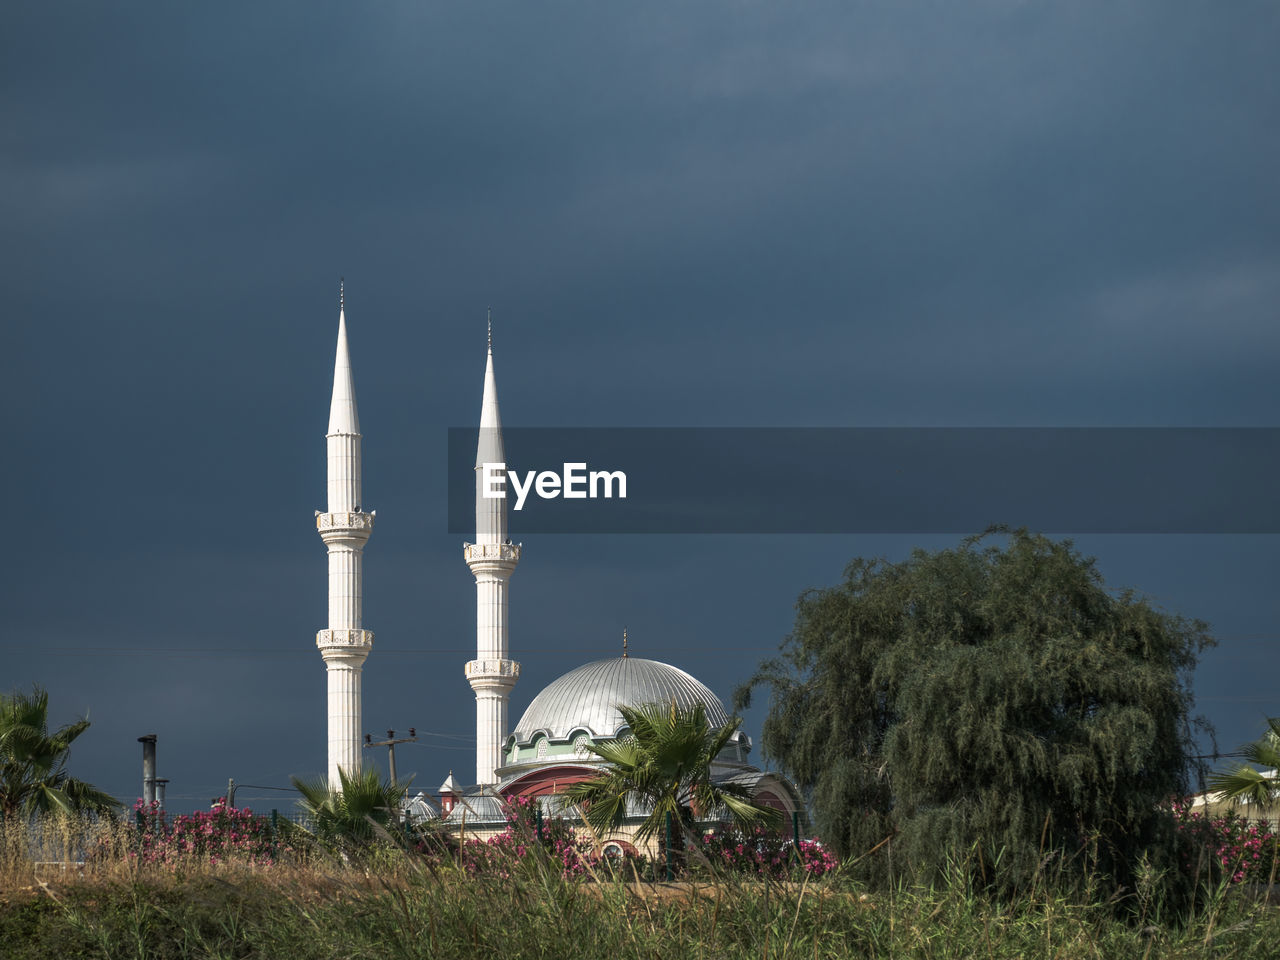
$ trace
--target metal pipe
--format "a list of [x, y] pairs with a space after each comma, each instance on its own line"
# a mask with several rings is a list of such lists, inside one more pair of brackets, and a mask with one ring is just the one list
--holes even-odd
[[143, 743], [143, 790], [142, 797], [148, 808], [156, 799], [156, 745], [157, 737], [154, 733], [138, 737], [138, 742]]

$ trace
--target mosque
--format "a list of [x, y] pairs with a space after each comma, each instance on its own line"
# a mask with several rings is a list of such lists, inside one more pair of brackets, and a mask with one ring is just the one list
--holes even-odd
[[[474, 784], [463, 785], [451, 772], [439, 789], [439, 804], [421, 794], [409, 805], [420, 816], [442, 816], [447, 823], [482, 835], [503, 827], [505, 802], [521, 797], [532, 798], [549, 811], [559, 810], [555, 799], [563, 788], [596, 775], [601, 761], [586, 747], [627, 735], [619, 706], [674, 702], [684, 708], [701, 704], [712, 727], [731, 720], [722, 702], [707, 686], [674, 665], [628, 656], [625, 641], [622, 656], [581, 665], [553, 681], [535, 696], [513, 729], [508, 729], [508, 700], [520, 676], [520, 664], [510, 658], [508, 583], [521, 559], [522, 547], [507, 536], [506, 500], [482, 497], [477, 469], [476, 542], [464, 544], [464, 560], [475, 578], [477, 593], [477, 655], [463, 669], [476, 698], [476, 766]], [[327, 512], [316, 511], [316, 527], [328, 551], [328, 627], [318, 632], [316, 641], [327, 670], [328, 783], [337, 788], [339, 770], [358, 771], [361, 765], [361, 672], [373, 646], [373, 633], [362, 626], [362, 555], [377, 515], [362, 508], [361, 440], [342, 292], [331, 405], [327, 435]], [[784, 776], [759, 770], [748, 762], [751, 740], [738, 730], [712, 766], [713, 778], [745, 786], [756, 800], [791, 815], [804, 809], [798, 791]], [[505, 462], [491, 334], [484, 375], [476, 464]], [[635, 825], [608, 840], [626, 849]]]

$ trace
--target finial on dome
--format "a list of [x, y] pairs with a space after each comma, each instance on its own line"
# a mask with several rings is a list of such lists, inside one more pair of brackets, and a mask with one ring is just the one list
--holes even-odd
[[628, 640], [627, 631], [624, 626], [623, 635], [623, 651], [622, 656], [624, 659], [628, 658]]
[[340, 276], [340, 309], [344, 308], [344, 278]]
[[487, 311], [487, 345], [490, 352], [492, 351], [492, 329], [491, 306]]

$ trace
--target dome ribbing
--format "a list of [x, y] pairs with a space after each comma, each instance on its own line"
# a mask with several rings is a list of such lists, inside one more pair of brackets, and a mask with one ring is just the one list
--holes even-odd
[[518, 743], [527, 743], [536, 732], [543, 732], [554, 740], [564, 740], [575, 730], [586, 729], [595, 737], [613, 737], [624, 724], [618, 705], [633, 707], [648, 703], [668, 703], [674, 698], [677, 706], [687, 708], [702, 703], [709, 724], [713, 727], [723, 726], [730, 719], [721, 702], [711, 690], [688, 673], [668, 664], [640, 658], [619, 657], [585, 664], [561, 676], [537, 694], [514, 729], [513, 735]]

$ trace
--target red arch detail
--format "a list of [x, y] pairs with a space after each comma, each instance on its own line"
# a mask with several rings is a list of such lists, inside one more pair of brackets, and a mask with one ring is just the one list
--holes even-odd
[[558, 765], [532, 771], [509, 784], [501, 791], [502, 796], [508, 800], [520, 797], [538, 797], [561, 793], [568, 786], [593, 778], [599, 771], [593, 768], [575, 765]]

